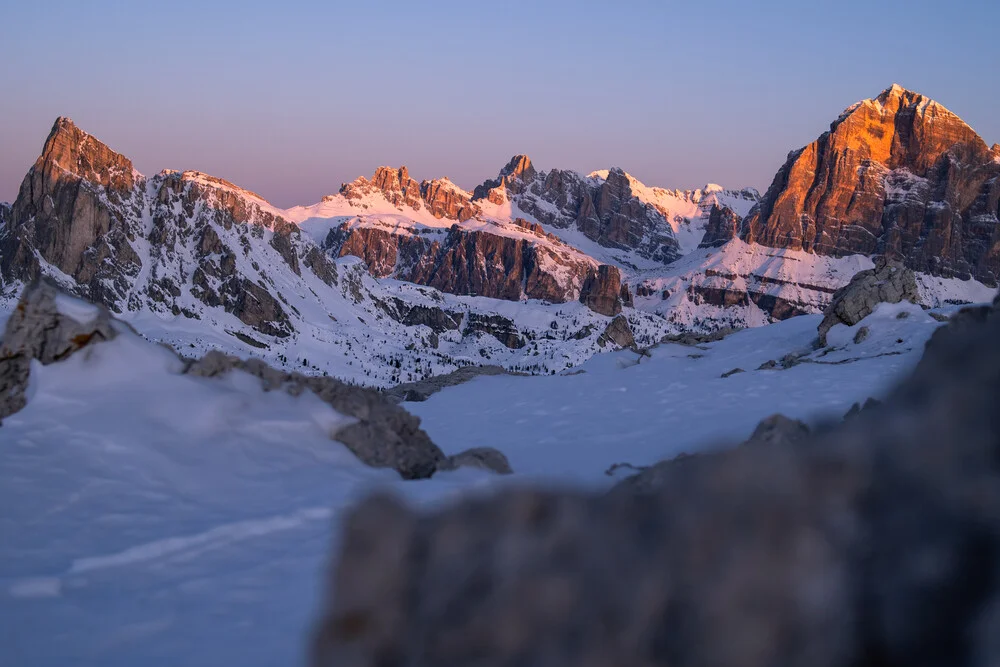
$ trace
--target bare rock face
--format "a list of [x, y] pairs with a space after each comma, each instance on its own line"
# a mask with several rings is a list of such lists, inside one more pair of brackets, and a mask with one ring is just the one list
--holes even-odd
[[898, 303], [904, 300], [919, 304], [919, 293], [914, 272], [898, 262], [881, 257], [876, 260], [875, 268], [859, 272], [854, 276], [849, 284], [835, 293], [818, 328], [820, 345], [826, 345], [826, 335], [834, 325], [841, 323], [853, 326], [873, 312], [879, 303]]
[[590, 309], [600, 314], [613, 317], [619, 314], [622, 308], [621, 295], [622, 291], [621, 274], [617, 267], [609, 265], [601, 265], [596, 269], [589, 272], [580, 292], [579, 300]]
[[116, 338], [117, 332], [107, 309], [81, 301], [60, 290], [53, 282], [43, 279], [26, 288], [8, 321], [0, 345], [0, 419], [20, 410], [24, 406], [31, 359], [46, 365], [65, 359], [88, 345]]
[[879, 407], [793, 443], [777, 441], [684, 457], [665, 469], [662, 483], [650, 494], [619, 492], [603, 495], [512, 488], [421, 516], [387, 496], [369, 499], [348, 518], [326, 608], [316, 631], [311, 665], [361, 667], [391, 664], [436, 665], [654, 666], [673, 665], [847, 667], [862, 665], [997, 665], [1000, 597], [1000, 493], [1000, 427], [995, 416], [1000, 397], [1000, 299], [998, 305], [969, 312], [935, 332], [917, 369]]
[[501, 204], [507, 201], [506, 190], [518, 194], [524, 190], [527, 184], [533, 181], [538, 174], [527, 155], [515, 155], [501, 170], [497, 178], [489, 180], [476, 187], [473, 193], [473, 200], [486, 199], [494, 203]]
[[852, 254], [891, 254], [901, 257], [909, 268], [947, 277], [973, 278], [994, 286], [1000, 274], [1000, 185], [1000, 164], [981, 138], [956, 115], [924, 96], [893, 85], [874, 100], [863, 101], [846, 110], [817, 141], [791, 154], [763, 198], [743, 222], [740, 236], [748, 242], [838, 256]]
[[403, 210], [407, 209], [418, 210], [424, 207], [437, 218], [445, 218], [464, 221], [481, 213], [479, 207], [472, 202], [470, 194], [457, 187], [447, 179], [436, 179], [419, 183], [410, 177], [407, 167], [392, 168], [383, 166], [377, 168], [371, 180], [361, 177], [350, 183], [342, 185], [340, 192], [347, 200], [358, 201], [378, 191], [390, 204]]
[[432, 238], [375, 227], [344, 223], [329, 233], [323, 247], [338, 256], [354, 255], [364, 260], [371, 273], [377, 277], [392, 276], [402, 280], [432, 287], [452, 294], [480, 296], [515, 301], [527, 298], [559, 303], [575, 299], [592, 264], [566, 247], [550, 243], [536, 243], [526, 239], [452, 226], [445, 235]]
[[340, 413], [356, 418], [356, 422], [340, 429], [331, 437], [347, 446], [361, 461], [370, 466], [394, 468], [405, 479], [418, 479], [430, 477], [446, 457], [419, 426], [420, 420], [376, 391], [352, 386], [329, 377], [309, 376], [277, 370], [258, 359], [243, 360], [217, 351], [213, 351], [188, 366], [187, 373], [204, 377], [212, 377], [239, 370], [260, 378], [267, 390], [284, 390], [294, 395], [310, 390]]
[[520, 155], [513, 158], [496, 179], [488, 181], [475, 189], [473, 199], [488, 199], [496, 202], [515, 201], [519, 208], [543, 223], [563, 228], [575, 227], [592, 240], [604, 246], [636, 251], [642, 256], [669, 263], [679, 256], [679, 246], [669, 224], [657, 208], [640, 200], [633, 194], [630, 178], [622, 169], [610, 169], [606, 178], [586, 177], [568, 170], [536, 171], [527, 156]]
[[500, 315], [489, 315], [477, 313], [469, 313], [464, 335], [469, 335], [477, 332], [487, 334], [493, 337], [505, 346], [511, 349], [520, 349], [526, 345], [526, 341], [513, 321]]
[[618, 349], [633, 349], [637, 346], [633, 333], [624, 315], [618, 314], [609, 324], [605, 330], [598, 339], [598, 345], [603, 348], [610, 344]]
[[713, 204], [705, 230], [704, 236], [699, 244], [699, 248], [719, 247], [739, 235], [742, 218], [734, 211], [728, 207]]
[[430, 212], [437, 218], [447, 218], [457, 220], [461, 222], [474, 217], [480, 213], [479, 207], [471, 202], [471, 197], [449, 181], [436, 179], [422, 182], [420, 188], [421, 196]]
[[140, 212], [143, 201], [136, 188], [140, 178], [129, 160], [80, 130], [67, 118], [59, 118], [55, 123], [40, 156], [25, 177], [10, 213], [10, 220], [0, 235], [0, 272], [6, 281], [35, 279], [39, 274], [37, 256], [96, 292], [109, 292], [112, 298], [128, 292], [129, 279], [139, 272], [140, 262], [129, 241], [136, 233], [127, 220]]

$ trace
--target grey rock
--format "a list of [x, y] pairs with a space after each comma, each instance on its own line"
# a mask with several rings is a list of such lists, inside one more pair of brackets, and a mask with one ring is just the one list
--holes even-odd
[[371, 667], [378, 665], [603, 665], [634, 666], [671, 665], [852, 667], [859, 665], [997, 665], [1000, 594], [1000, 425], [995, 418], [1000, 392], [1000, 307], [966, 311], [934, 334], [918, 367], [877, 408], [789, 443], [781, 439], [679, 458], [659, 469], [660, 481], [645, 495], [626, 487], [606, 495], [508, 488], [488, 498], [472, 498], [430, 514], [421, 514], [382, 496], [362, 504], [347, 521], [328, 599], [312, 645], [314, 666]]
[[614, 345], [617, 349], [636, 349], [636, 342], [628, 322], [624, 315], [618, 315], [612, 320], [598, 339], [598, 346], [605, 347], [610, 344]]
[[622, 292], [621, 274], [618, 268], [610, 265], [601, 265], [596, 269], [589, 272], [581, 288], [579, 300], [590, 309], [600, 314], [608, 316], [616, 316], [621, 312], [622, 306], [621, 296]]
[[869, 326], [861, 326], [855, 334], [853, 341], [855, 344], [859, 344], [868, 338], [870, 331]]
[[[7, 322], [0, 346], [0, 419], [18, 411], [26, 405], [26, 393], [31, 359], [46, 365], [65, 359], [86, 346], [115, 338], [118, 334], [110, 314], [106, 308], [84, 302], [63, 292], [55, 283], [43, 278], [25, 288], [17, 305]], [[69, 314], [60, 310], [60, 301], [69, 306], [62, 309]]]
[[745, 373], [744, 369], [738, 367], [726, 372], [721, 375], [722, 378], [726, 378], [739, 373]]
[[513, 471], [506, 456], [500, 451], [490, 447], [479, 447], [466, 450], [458, 454], [449, 456], [438, 465], [438, 471], [445, 471], [455, 470], [461, 467], [471, 467], [489, 470], [498, 474], [512, 474]]
[[834, 293], [831, 303], [824, 312], [824, 317], [818, 328], [820, 346], [826, 346], [826, 334], [834, 325], [842, 323], [852, 327], [873, 312], [879, 303], [898, 303], [904, 300], [919, 304], [919, 292], [914, 272], [896, 261], [880, 257], [876, 260], [875, 268], [859, 272], [853, 277], [848, 285]]
[[441, 451], [419, 427], [420, 420], [376, 391], [352, 386], [330, 377], [308, 376], [276, 370], [257, 358], [244, 360], [213, 350], [200, 359], [189, 364], [185, 373], [205, 377], [213, 377], [239, 370], [259, 378], [266, 390], [284, 390], [294, 396], [308, 389], [340, 413], [357, 420], [332, 434], [332, 438], [346, 445], [361, 461], [370, 466], [394, 468], [404, 479], [418, 479], [430, 477], [445, 457]]
[[469, 312], [464, 336], [477, 332], [491, 335], [509, 349], [519, 349], [525, 346], [526, 342], [513, 320], [497, 314], [490, 315]]
[[611, 168], [605, 178], [595, 179], [567, 170], [554, 169], [548, 172], [537, 172], [525, 155], [514, 157], [495, 179], [490, 180], [475, 189], [473, 199], [487, 199], [495, 203], [510, 201], [542, 223], [561, 228], [575, 227], [588, 238], [605, 247], [633, 250], [645, 257], [668, 264], [680, 255], [678, 243], [662, 211], [652, 204], [643, 202], [634, 195], [628, 175], [619, 168]]
[[469, 366], [463, 367], [449, 373], [431, 377], [420, 381], [400, 384], [386, 391], [386, 396], [391, 400], [398, 403], [403, 401], [418, 402], [426, 401], [430, 396], [447, 387], [459, 385], [480, 376], [506, 374], [506, 370], [499, 366], [485, 365], [483, 366]]

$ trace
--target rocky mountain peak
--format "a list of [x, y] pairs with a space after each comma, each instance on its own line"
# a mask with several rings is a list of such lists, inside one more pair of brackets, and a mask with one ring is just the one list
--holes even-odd
[[500, 172], [501, 177], [508, 177], [512, 179], [529, 180], [533, 179], [537, 173], [530, 159], [527, 155], [520, 154], [514, 156]]
[[992, 286], [1000, 273], [1000, 232], [997, 219], [999, 191], [992, 185], [1000, 174], [1000, 165], [981, 138], [955, 114], [921, 94], [893, 85], [874, 98], [850, 106], [816, 141], [791, 154], [763, 198], [742, 223], [740, 235], [745, 241], [835, 256], [854, 254], [892, 254], [904, 258], [908, 268], [947, 277], [974, 277]]
[[51, 177], [60, 178], [62, 170], [70, 175], [107, 187], [122, 190], [131, 189], [140, 175], [135, 171], [131, 160], [111, 149], [105, 144], [80, 129], [69, 117], [58, 117], [55, 122], [46, 140], [41, 154], [35, 164], [34, 169], [48, 173]]

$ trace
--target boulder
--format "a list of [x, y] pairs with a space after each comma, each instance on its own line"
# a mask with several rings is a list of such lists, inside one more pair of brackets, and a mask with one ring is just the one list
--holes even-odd
[[873, 312], [879, 303], [898, 303], [904, 300], [919, 304], [919, 292], [914, 272], [896, 261], [880, 256], [876, 261], [874, 268], [858, 272], [846, 286], [835, 292], [831, 302], [824, 312], [824, 317], [818, 328], [820, 346], [826, 346], [826, 334], [834, 325], [842, 323], [852, 327]]
[[636, 349], [636, 342], [628, 322], [624, 315], [617, 315], [608, 325], [597, 341], [600, 347], [604, 347], [610, 344], [620, 349]]
[[115, 338], [118, 332], [110, 314], [106, 308], [83, 301], [64, 292], [51, 280], [43, 278], [25, 288], [16, 307], [7, 322], [0, 346], [0, 420], [24, 408], [31, 359], [46, 365], [66, 359], [86, 346]]
[[388, 664], [457, 665], [633, 666], [670, 665], [853, 667], [859, 665], [993, 665], [1000, 661], [996, 636], [1000, 629], [1000, 492], [1000, 428], [995, 417], [1000, 395], [1000, 305], [964, 314], [935, 332], [918, 367], [879, 406], [836, 425], [828, 424], [796, 440], [718, 450], [674, 460], [648, 494], [622, 488], [605, 496], [571, 491], [509, 489], [422, 514], [388, 497], [373, 497], [348, 517], [312, 652], [313, 666], [366, 667]]

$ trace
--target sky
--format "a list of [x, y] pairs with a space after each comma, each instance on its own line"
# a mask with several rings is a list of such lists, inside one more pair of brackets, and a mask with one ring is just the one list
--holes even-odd
[[875, 96], [894, 82], [932, 97], [964, 118], [990, 144], [1000, 141], [1000, 90], [994, 31], [1000, 19], [1000, 2], [899, 0], [781, 1], [564, 0], [317, 2], [177, 0], [167, 3], [48, 0], [0, 4], [0, 201], [12, 201], [57, 116], [67, 116], [152, 175], [165, 168], [201, 170], [255, 191], [281, 207], [311, 203], [380, 165], [406, 165], [417, 180], [447, 176], [467, 189], [495, 175], [513, 154], [527, 153], [539, 169], [564, 168], [586, 172], [618, 165], [649, 185], [693, 189], [709, 182], [765, 189], [788, 152], [814, 140], [851, 102]]

